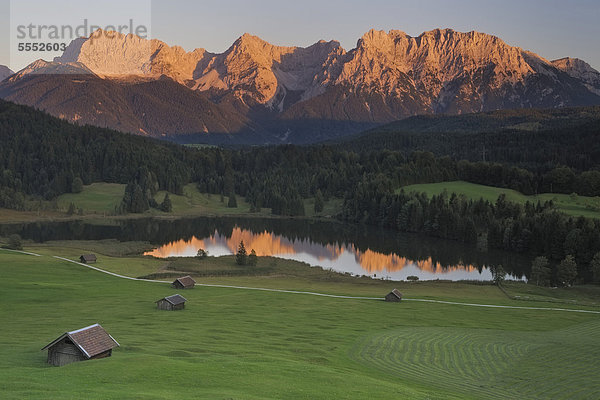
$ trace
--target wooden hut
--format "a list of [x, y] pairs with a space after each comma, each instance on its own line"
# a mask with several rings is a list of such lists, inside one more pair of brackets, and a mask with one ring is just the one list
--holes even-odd
[[176, 294], [171, 296], [165, 297], [157, 301], [157, 308], [161, 310], [166, 310], [170, 311], [181, 310], [185, 308], [186, 299], [182, 295]]
[[398, 289], [393, 289], [390, 293], [385, 296], [385, 301], [390, 302], [400, 302], [402, 298], [402, 293], [397, 290]]
[[171, 286], [176, 289], [189, 289], [193, 288], [196, 283], [194, 279], [189, 276], [185, 276], [183, 277], [177, 278], [172, 284]]
[[88, 264], [89, 263], [95, 263], [97, 260], [97, 258], [95, 254], [88, 254], [84, 255], [81, 255], [80, 258], [80, 262]]
[[65, 333], [46, 346], [41, 350], [48, 350], [47, 362], [52, 365], [57, 366], [62, 366], [73, 362], [104, 358], [112, 356], [112, 349], [119, 346], [119, 343], [98, 324], [95, 324], [84, 328]]

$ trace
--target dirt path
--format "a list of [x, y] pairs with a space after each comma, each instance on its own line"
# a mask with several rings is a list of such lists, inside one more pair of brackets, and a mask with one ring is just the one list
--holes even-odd
[[[562, 308], [516, 306], [483, 304], [473, 303], [466, 303], [427, 299], [403, 298], [402, 301], [408, 301], [434, 303], [452, 305], [504, 309], [535, 310], [557, 311], [596, 314], [600, 314], [600, 311]], [[196, 285], [199, 286], [248, 290], [254, 290], [272, 292], [309, 295], [334, 298], [364, 300], [376, 300], [381, 301], [385, 299], [377, 297], [363, 297], [335, 295], [313, 292], [276, 289], [238, 286], [226, 285], [208, 284], [197, 283]], [[110, 275], [124, 279], [139, 281], [159, 283], [172, 283], [169, 281], [162, 281], [145, 279], [129, 277], [104, 270], [100, 268], [62, 257], [56, 256], [52, 257], [79, 265]], [[30, 254], [40, 256], [33, 253]]]

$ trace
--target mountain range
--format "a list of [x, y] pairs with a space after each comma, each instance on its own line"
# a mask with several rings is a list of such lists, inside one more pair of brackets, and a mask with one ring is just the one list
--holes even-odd
[[356, 48], [347, 51], [336, 41], [320, 41], [306, 48], [275, 46], [255, 36], [244, 34], [224, 53], [215, 54], [199, 48], [190, 52], [155, 39], [149, 40], [113, 32], [97, 31], [89, 37], [73, 40], [63, 54], [50, 62], [38, 60], [10, 77], [1, 68], [0, 98], [40, 108], [63, 119], [183, 142], [232, 143], [310, 143], [353, 134], [375, 126], [415, 115], [458, 114], [516, 108], [551, 108], [600, 104], [600, 73], [582, 60], [569, 58], [550, 61], [526, 50], [508, 45], [497, 37], [479, 32], [460, 33], [450, 29], [435, 29], [413, 38], [401, 31], [369, 31], [359, 39]]

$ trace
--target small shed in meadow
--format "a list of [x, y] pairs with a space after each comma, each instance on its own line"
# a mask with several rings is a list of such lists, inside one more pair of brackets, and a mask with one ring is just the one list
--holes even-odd
[[95, 263], [97, 260], [97, 258], [95, 254], [88, 254], [84, 255], [81, 255], [80, 258], [80, 262], [88, 264], [89, 263]]
[[176, 294], [171, 296], [165, 297], [157, 301], [157, 308], [161, 310], [166, 310], [170, 311], [181, 310], [185, 308], [185, 302], [187, 301], [182, 295]]
[[196, 281], [188, 275], [183, 277], [178, 278], [174, 281], [173, 282], [171, 286], [174, 288], [179, 289], [190, 289], [195, 287]]
[[398, 289], [393, 289], [390, 293], [385, 296], [385, 301], [392, 302], [400, 302], [402, 298], [402, 293], [397, 290]]
[[119, 346], [119, 343], [98, 324], [95, 324], [87, 327], [65, 333], [41, 349], [48, 350], [47, 362], [52, 365], [57, 366], [62, 366], [73, 362], [104, 358], [112, 356], [112, 349]]

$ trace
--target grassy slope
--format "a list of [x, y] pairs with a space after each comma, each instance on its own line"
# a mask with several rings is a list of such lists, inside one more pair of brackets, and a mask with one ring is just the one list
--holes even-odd
[[[245, 399], [284, 398], [395, 398], [467, 399], [474, 398], [599, 398], [600, 383], [596, 378], [599, 357], [600, 319], [597, 315], [540, 311], [471, 308], [438, 304], [407, 302], [392, 304], [375, 301], [346, 300], [299, 295], [200, 287], [184, 293], [189, 301], [186, 311], [170, 313], [155, 310], [153, 301], [174, 291], [165, 284], [122, 280], [48, 257], [35, 257], [0, 251], [3, 335], [0, 363], [1, 397], [6, 399], [37, 398], [241, 398]], [[101, 323], [121, 344], [112, 358], [56, 368], [47, 366], [40, 348], [64, 331], [97, 322]], [[374, 293], [390, 286], [391, 282], [333, 281], [321, 280], [321, 289], [364, 294]], [[103, 256], [98, 266], [124, 270], [156, 268], [163, 261], [137, 257], [120, 258]], [[494, 287], [456, 284], [453, 297], [482, 298], [495, 297], [498, 302], [521, 304], [492, 294]], [[446, 299], [440, 283], [414, 285], [414, 292]], [[73, 256], [80, 250], [47, 246], [36, 248], [46, 253]], [[236, 278], [232, 281], [265, 284], [273, 277]], [[304, 277], [307, 282], [318, 278]]]
[[125, 185], [112, 183], [95, 183], [91, 185], [84, 186], [81, 193], [70, 193], [59, 196], [58, 200], [58, 204], [60, 208], [67, 210], [72, 202], [77, 208], [81, 208], [85, 211], [105, 212], [108, 213], [112, 212], [119, 204], [124, 195]]
[[[241, 196], [237, 198], [238, 208], [227, 208], [228, 197], [224, 197], [224, 202], [220, 202], [220, 196], [199, 193], [194, 184], [189, 184], [184, 187], [184, 195], [170, 194], [174, 215], [239, 214], [248, 212], [250, 207]], [[58, 197], [58, 206], [66, 212], [71, 202], [78, 208], [84, 209], [84, 213], [111, 213], [122, 199], [126, 185], [122, 184], [98, 183], [85, 186], [81, 193], [73, 194], [64, 194]], [[165, 191], [159, 191], [154, 197], [161, 204], [166, 193]], [[148, 214], [166, 214], [156, 210], [152, 209]]]
[[411, 185], [403, 187], [404, 191], [409, 192], [424, 192], [431, 196], [439, 194], [445, 190], [450, 194], [452, 193], [463, 194], [469, 198], [477, 200], [482, 198], [491, 202], [495, 202], [500, 194], [504, 193], [509, 201], [525, 204], [525, 202], [529, 201], [534, 203], [538, 201], [543, 202], [552, 200], [559, 211], [575, 216], [584, 216], [594, 218], [600, 218], [600, 212], [588, 209], [586, 205], [600, 204], [599, 198], [581, 196], [577, 196], [573, 198], [569, 195], [561, 194], [552, 194], [548, 193], [535, 196], [527, 196], [519, 192], [513, 190], [493, 187], [475, 184], [462, 181], [455, 181], [453, 182], [447, 182]]
[[[221, 196], [212, 194], [200, 193], [197, 189], [195, 184], [189, 184], [184, 187], [184, 195], [169, 194], [173, 207], [173, 213], [165, 213], [152, 209], [146, 214], [153, 215], [174, 215], [179, 216], [210, 215], [237, 215], [250, 214], [250, 204], [246, 202], [244, 197], [236, 196], [238, 208], [227, 208], [228, 197], [224, 197], [221, 203]], [[64, 194], [59, 197], [57, 202], [60, 209], [66, 212], [71, 202], [86, 214], [94, 213], [99, 214], [110, 214], [120, 202], [123, 196], [125, 188], [124, 184], [95, 183], [85, 186], [81, 193], [73, 194]], [[320, 213], [314, 213], [314, 198], [305, 199], [306, 216], [310, 217], [321, 216], [331, 216], [338, 213], [342, 204], [342, 199], [332, 199], [325, 203], [324, 210]], [[166, 191], [159, 191], [154, 197], [159, 204], [163, 201]], [[252, 213], [251, 215], [261, 215], [265, 216], [270, 214], [270, 208], [263, 208], [260, 213]], [[36, 213], [32, 215], [24, 215], [26, 220], [35, 219]], [[46, 217], [49, 212], [43, 212]], [[7, 218], [11, 217], [9, 212]]]

